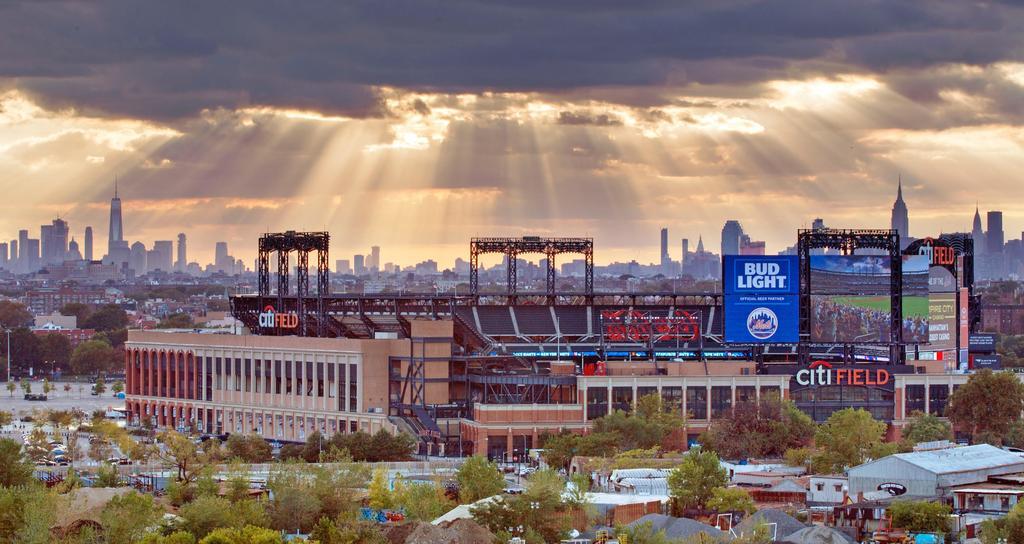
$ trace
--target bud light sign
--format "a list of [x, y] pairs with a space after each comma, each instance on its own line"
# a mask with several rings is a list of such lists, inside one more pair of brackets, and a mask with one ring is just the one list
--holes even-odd
[[723, 277], [726, 294], [754, 293], [759, 294], [797, 294], [799, 289], [799, 264], [798, 257], [792, 256], [748, 256], [726, 255], [723, 262]]
[[795, 343], [799, 340], [798, 325], [799, 260], [794, 256], [748, 256], [726, 255], [723, 261], [725, 341], [729, 343]]

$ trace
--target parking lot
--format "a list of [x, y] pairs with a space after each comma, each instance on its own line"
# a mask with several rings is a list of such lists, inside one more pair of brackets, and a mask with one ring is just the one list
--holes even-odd
[[[29, 415], [34, 411], [79, 409], [87, 413], [100, 409], [123, 409], [125, 405], [124, 400], [115, 398], [109, 390], [101, 396], [90, 396], [91, 384], [81, 383], [69, 383], [71, 391], [64, 391], [65, 382], [54, 382], [55, 390], [49, 393], [47, 401], [28, 401], [24, 399], [24, 393], [19, 387], [12, 395], [5, 389], [0, 389], [0, 410], [11, 412], [17, 417]], [[32, 382], [32, 393], [38, 394], [42, 392], [42, 382]]]

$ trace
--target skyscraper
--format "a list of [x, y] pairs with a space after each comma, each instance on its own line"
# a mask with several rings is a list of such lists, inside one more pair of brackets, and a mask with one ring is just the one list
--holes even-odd
[[155, 262], [147, 259], [147, 267], [151, 270], [159, 270], [165, 272], [172, 272], [172, 261], [174, 253], [173, 248], [173, 242], [169, 240], [154, 241]]
[[8, 243], [3, 241], [0, 245], [0, 269], [9, 269], [9, 264]]
[[41, 266], [40, 257], [40, 241], [37, 239], [26, 239], [22, 247], [22, 252], [26, 255], [24, 260], [26, 267], [23, 272], [31, 273], [39, 270]]
[[115, 192], [110, 204], [110, 213], [108, 243], [108, 253], [111, 252], [111, 248], [115, 247], [117, 242], [124, 242], [121, 201], [118, 195], [117, 184], [115, 180]]
[[989, 211], [987, 214], [987, 251], [991, 254], [998, 254], [1003, 252], [1004, 238], [1002, 211]]
[[681, 266], [686, 266], [687, 256], [689, 252], [689, 241], [687, 238], [683, 238], [681, 244], [682, 244], [682, 248], [681, 262], [680, 260]]
[[226, 242], [216, 242], [215, 247], [215, 260], [214, 265], [215, 269], [227, 273], [231, 271], [235, 260], [228, 254], [228, 246]]
[[976, 210], [974, 215], [971, 235], [973, 242], [975, 255], [985, 254], [987, 244], [982, 226], [982, 221], [980, 215], [980, 211], [976, 205]]
[[177, 261], [174, 268], [178, 271], [185, 271], [187, 267], [187, 246], [186, 235], [183, 233], [179, 233], [177, 237]]
[[19, 244], [18, 240], [14, 240], [12, 239], [9, 243], [9, 249], [8, 270], [14, 271], [18, 270], [19, 254], [18, 252]]
[[83, 258], [88, 261], [92, 261], [94, 256], [93, 251], [93, 231], [91, 226], [87, 226], [85, 229], [84, 240], [84, 251]]
[[69, 234], [68, 223], [59, 218], [55, 218], [50, 225], [42, 225], [40, 229], [41, 257], [42, 263], [46, 265], [51, 264], [58, 264], [64, 261], [68, 250], [68, 236]]
[[129, 268], [135, 271], [136, 275], [142, 275], [147, 273], [148, 269], [148, 258], [147, 251], [144, 244], [140, 242], [136, 242], [131, 245], [130, 249]]
[[353, 263], [354, 273], [357, 275], [362, 275], [366, 273], [366, 268], [364, 264], [364, 255], [357, 254], [353, 256]]
[[722, 256], [729, 255], [740, 255], [740, 241], [743, 234], [743, 230], [739, 222], [735, 220], [727, 220], [722, 229], [721, 252]]
[[380, 246], [372, 246], [367, 265], [368, 268], [372, 271], [380, 271]]
[[29, 268], [28, 255], [28, 230], [24, 229], [18, 231], [18, 247], [20, 248], [18, 256], [17, 270], [22, 273], [27, 272]]
[[669, 272], [669, 265], [671, 261], [668, 250], [668, 228], [662, 228], [660, 232], [660, 264], [662, 273], [667, 275]]
[[901, 249], [906, 247], [910, 243], [909, 232], [909, 225], [908, 210], [902, 196], [902, 184], [900, 179], [898, 183], [898, 192], [897, 197], [893, 205], [891, 215], [891, 229], [895, 230], [899, 233]]
[[82, 256], [80, 252], [78, 243], [72, 238], [69, 243], [68, 250], [66, 256], [66, 260], [73, 261], [77, 261], [82, 260]]

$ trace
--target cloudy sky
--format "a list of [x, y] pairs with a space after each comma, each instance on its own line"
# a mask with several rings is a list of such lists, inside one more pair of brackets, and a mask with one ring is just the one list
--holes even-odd
[[585, 235], [595, 237], [598, 262], [626, 259], [657, 260], [658, 228], [669, 226], [674, 257], [683, 236], [717, 248], [724, 219], [735, 218], [772, 253], [794, 243], [795, 231], [820, 216], [835, 227], [886, 227], [898, 176], [902, 176], [914, 236], [969, 228], [975, 204], [1004, 210], [1007, 238], [1019, 237], [1024, 224], [1024, 9], [1015, 2], [942, 2], [681, 0], [339, 1], [318, 2], [1, 2], [0, 17], [0, 240], [62, 215], [78, 239], [86, 224], [97, 231], [97, 253], [105, 251], [106, 214], [115, 176], [120, 180], [127, 238], [149, 243], [187, 233], [192, 260], [211, 261], [214, 241], [227, 240], [235, 256], [251, 259], [260, 231], [324, 229], [332, 233], [332, 260], [383, 245], [382, 260], [408, 263], [433, 257], [445, 266], [468, 253], [468, 238], [475, 235]]

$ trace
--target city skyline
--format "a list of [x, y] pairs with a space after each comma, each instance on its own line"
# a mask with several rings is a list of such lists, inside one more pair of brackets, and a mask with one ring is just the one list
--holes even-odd
[[[570, 235], [595, 237], [601, 259], [659, 262], [659, 248], [647, 242], [661, 228], [717, 249], [723, 220], [735, 218], [772, 253], [793, 244], [795, 231], [819, 216], [841, 227], [886, 227], [899, 176], [912, 214], [911, 235], [969, 230], [972, 204], [1003, 210], [1008, 234], [1024, 231], [1024, 201], [1005, 197], [1019, 192], [1024, 124], [1018, 106], [1024, 87], [1019, 27], [1024, 9], [999, 3], [977, 8], [950, 1], [897, 8], [884, 3], [798, 6], [594, 6], [568, 13], [553, 6], [480, 4], [410, 8], [405, 17], [382, 17], [378, 7], [309, 6], [256, 10], [240, 20], [224, 5], [202, 16], [157, 5], [140, 6], [129, 18], [111, 2], [76, 7], [58, 3], [2, 5], [0, 14], [12, 31], [0, 45], [0, 176], [9, 195], [0, 205], [0, 231], [6, 234], [60, 216], [72, 224], [105, 228], [112, 181], [117, 177], [126, 206], [123, 228], [148, 244], [186, 231], [198, 262], [212, 262], [215, 242], [225, 241], [250, 263], [258, 232], [326, 229], [340, 241], [333, 254], [348, 256], [376, 244], [411, 262], [464, 256], [470, 236]], [[411, 23], [420, 16], [447, 21], [443, 33]], [[222, 66], [239, 66], [250, 78], [221, 73]], [[296, 20], [324, 21], [315, 29], [294, 26]], [[219, 16], [234, 23], [227, 29], [210, 22]], [[770, 28], [787, 21], [783, 40]], [[672, 39], [646, 40], [652, 32]]]

